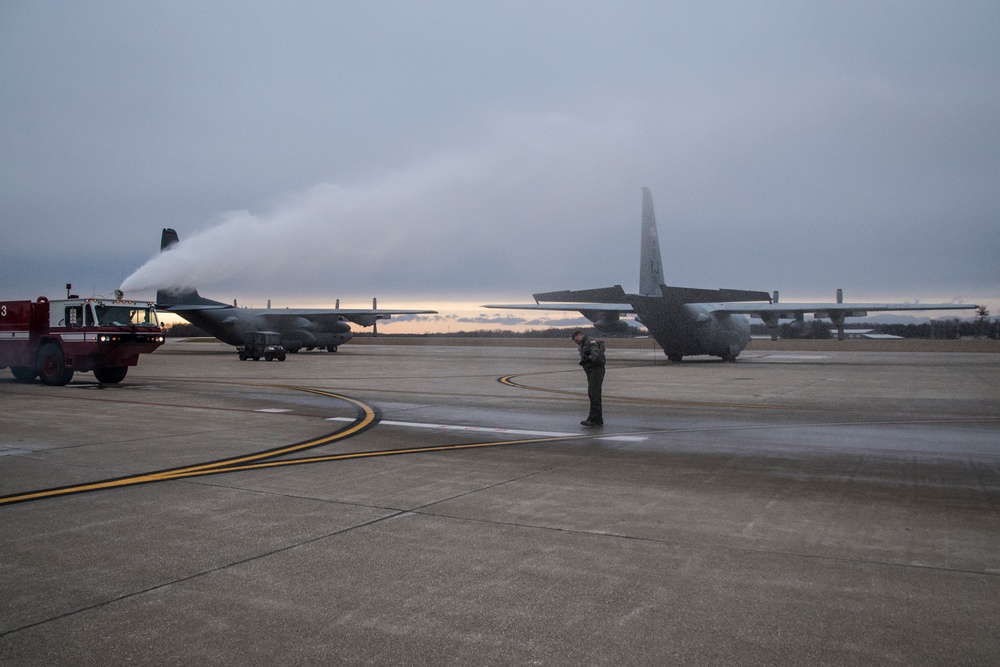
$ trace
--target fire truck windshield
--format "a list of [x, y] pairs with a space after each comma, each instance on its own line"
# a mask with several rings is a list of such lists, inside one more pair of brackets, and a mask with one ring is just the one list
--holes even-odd
[[99, 326], [139, 326], [154, 327], [159, 326], [154, 309], [119, 305], [106, 305], [98, 302], [95, 307], [97, 321]]

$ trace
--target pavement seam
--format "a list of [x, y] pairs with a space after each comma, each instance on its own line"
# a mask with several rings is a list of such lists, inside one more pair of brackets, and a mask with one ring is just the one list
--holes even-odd
[[161, 590], [215, 573], [272, 556], [365, 527], [406, 514], [405, 510], [392, 511], [384, 516], [301, 541], [296, 543], [221, 565], [140, 590], [124, 594], [16, 628], [0, 632], [0, 639], [24, 631], [90, 611], [143, 595]]
[[761, 554], [844, 563], [850, 563], [883, 567], [991, 577], [1000, 577], [1000, 571], [962, 569], [933, 565], [913, 564], [802, 553], [795, 552], [722, 545], [705, 545], [647, 537], [595, 531], [492, 520], [412, 509], [409, 514], [503, 526], [579, 535], [601, 538], [612, 538], [692, 549], [711, 549], [739, 553]]

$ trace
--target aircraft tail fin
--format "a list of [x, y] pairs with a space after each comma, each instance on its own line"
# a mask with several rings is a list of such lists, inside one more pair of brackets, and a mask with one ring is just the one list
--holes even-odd
[[176, 244], [180, 241], [177, 232], [171, 228], [163, 228], [161, 235], [161, 244], [160, 251], [162, 252], [171, 246]]
[[[189, 288], [179, 289], [161, 289], [157, 291], [156, 297], [157, 307], [164, 310], [170, 310], [201, 309], [227, 307], [227, 304], [208, 299], [198, 294], [197, 289]], [[180, 241], [177, 232], [171, 228], [163, 228], [161, 235], [161, 254]]]
[[661, 295], [660, 286], [664, 281], [660, 248], [651, 193], [649, 187], [642, 187], [643, 196], [640, 267], [640, 294], [644, 296], [657, 296]]

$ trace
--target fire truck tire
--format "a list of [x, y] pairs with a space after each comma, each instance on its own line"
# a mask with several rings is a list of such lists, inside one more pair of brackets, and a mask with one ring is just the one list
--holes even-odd
[[72, 379], [74, 372], [72, 368], [66, 368], [64, 354], [60, 346], [55, 343], [47, 343], [39, 350], [37, 368], [40, 379], [44, 384], [52, 386], [61, 386], [66, 384]]
[[101, 384], [113, 384], [120, 383], [126, 377], [128, 369], [125, 365], [121, 367], [107, 367], [94, 369], [94, 376]]
[[24, 382], [32, 382], [38, 375], [37, 370], [33, 367], [11, 367], [11, 372], [17, 380]]

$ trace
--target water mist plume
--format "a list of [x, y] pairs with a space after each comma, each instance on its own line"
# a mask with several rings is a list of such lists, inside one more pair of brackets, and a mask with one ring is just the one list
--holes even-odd
[[[157, 254], [122, 282], [121, 289], [127, 293], [201, 288], [236, 277], [253, 287], [283, 285], [302, 290], [336, 283], [339, 289], [367, 288], [388, 267], [405, 273], [407, 284], [420, 283], [420, 275], [452, 271], [466, 258], [482, 271], [485, 254], [494, 253], [499, 240], [514, 241], [529, 234], [538, 238], [539, 228], [532, 218], [540, 210], [559, 210], [580, 205], [577, 198], [589, 164], [613, 144], [612, 133], [563, 118], [549, 118], [508, 126], [502, 137], [481, 150], [443, 155], [364, 185], [320, 184], [276, 202], [268, 212], [233, 211], [220, 216], [208, 229], [188, 234], [183, 225], [175, 225], [181, 241], [166, 252]], [[553, 235], [553, 243], [565, 242], [564, 229]], [[457, 273], [447, 280], [460, 280]]]

